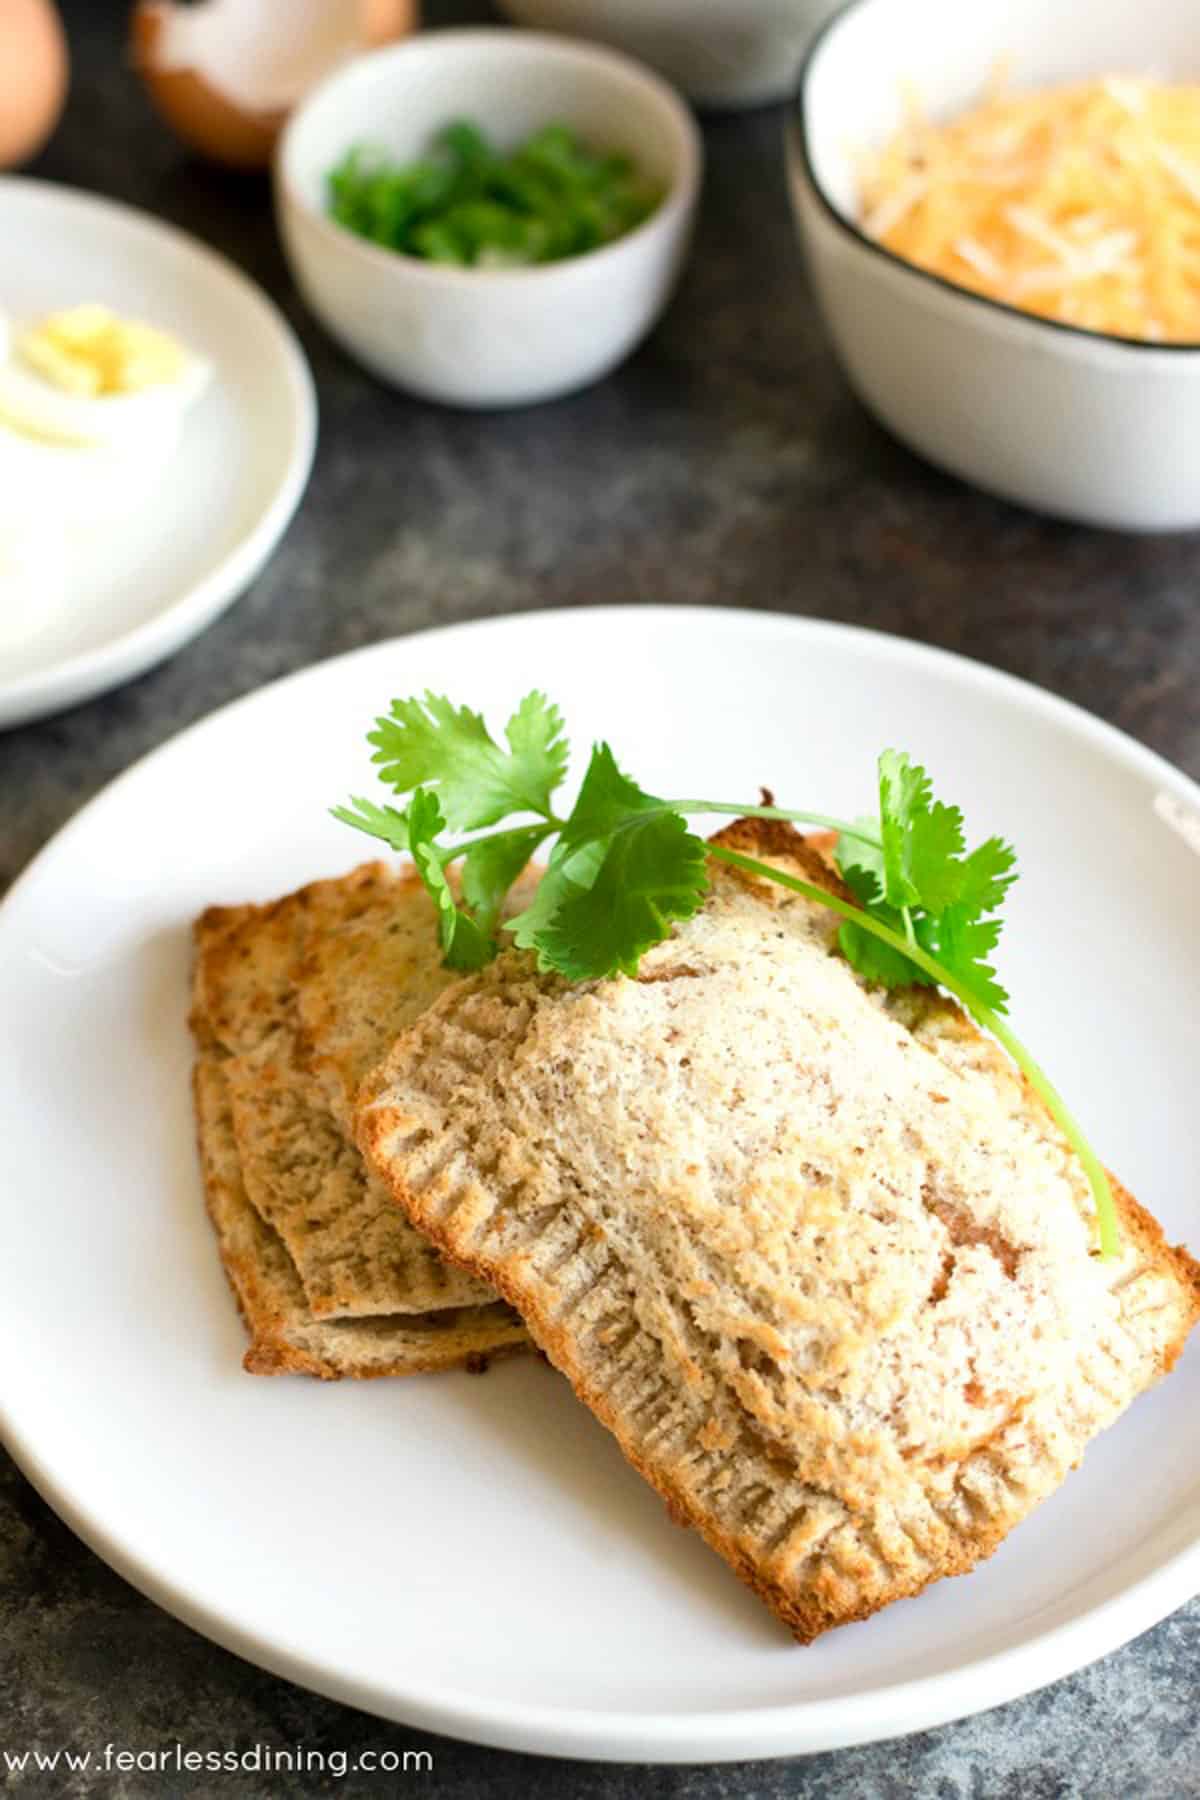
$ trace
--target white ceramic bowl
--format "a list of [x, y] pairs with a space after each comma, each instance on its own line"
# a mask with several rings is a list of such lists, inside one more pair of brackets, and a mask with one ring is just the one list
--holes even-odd
[[894, 433], [932, 461], [997, 494], [1045, 512], [1088, 523], [1139, 531], [1200, 527], [1200, 346], [1154, 347], [1042, 320], [960, 289], [903, 261], [865, 237], [856, 226], [855, 152], [881, 144], [900, 124], [904, 84], [911, 84], [934, 116], [966, 108], [1003, 57], [1014, 85], [1030, 86], [1126, 71], [1194, 81], [1200, 69], [1195, 13], [1185, 0], [1103, 0], [1054, 8], [1039, 0], [852, 0], [814, 42], [802, 72], [789, 149], [792, 194], [819, 299], [847, 375], [864, 401]]
[[[702, 154], [698, 132], [685, 104], [660, 78], [615, 51], [501, 28], [431, 32], [355, 60], [319, 86], [290, 118], [276, 160], [276, 208], [284, 244], [301, 293], [333, 335], [377, 375], [423, 396], [469, 408], [521, 405], [556, 397], [600, 378], [624, 358], [655, 324], [671, 293], [685, 256], [700, 185]], [[422, 155], [438, 128], [454, 119], [474, 119], [501, 145], [513, 145], [549, 121], [563, 122], [597, 145], [625, 152], [665, 191], [664, 201], [642, 225], [611, 245], [563, 262], [509, 270], [473, 270], [425, 262], [370, 244], [326, 216], [326, 174], [354, 144], [370, 144], [403, 161]]]
[[794, 91], [797, 68], [813, 31], [834, 9], [838, 0], [500, 0], [503, 10], [519, 23], [593, 39], [625, 49], [661, 71], [699, 104], [723, 107], [751, 106], [782, 98]]

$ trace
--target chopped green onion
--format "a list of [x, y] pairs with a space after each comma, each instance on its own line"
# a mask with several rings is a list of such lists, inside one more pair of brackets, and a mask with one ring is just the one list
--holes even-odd
[[474, 123], [460, 120], [441, 129], [425, 158], [401, 165], [365, 147], [352, 148], [328, 176], [329, 214], [340, 225], [375, 244], [425, 260], [473, 268], [523, 267], [575, 257], [617, 240], [646, 220], [663, 196], [624, 155], [588, 148], [563, 124], [547, 124], [511, 152], [498, 152]]

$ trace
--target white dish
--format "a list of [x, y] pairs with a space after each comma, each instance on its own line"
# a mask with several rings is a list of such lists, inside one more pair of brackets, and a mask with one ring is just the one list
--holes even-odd
[[77, 703], [138, 675], [203, 629], [247, 587], [270, 555], [297, 507], [310, 471], [316, 432], [316, 405], [308, 366], [290, 328], [267, 298], [224, 258], [174, 228], [116, 202], [32, 179], [0, 177], [0, 243], [20, 246], [20, 254], [6, 255], [0, 285], [0, 305], [14, 318], [37, 316], [54, 308], [93, 299], [172, 331], [215, 365], [213, 380], [185, 419], [178, 444], [160, 469], [144, 470], [115, 517], [82, 528], [71, 558], [70, 588], [36, 633], [0, 649], [0, 727], [12, 726]]
[[332, 1386], [243, 1375], [243, 1337], [205, 1221], [192, 1141], [185, 1020], [190, 920], [208, 902], [266, 896], [356, 862], [365, 848], [324, 810], [368, 780], [367, 728], [389, 698], [432, 686], [502, 718], [534, 682], [562, 704], [577, 754], [602, 732], [650, 790], [751, 796], [766, 781], [783, 797], [845, 813], [870, 799], [875, 752], [891, 742], [920, 754], [978, 832], [1008, 831], [1023, 855], [1002, 965], [1014, 993], [1014, 1017], [1110, 1160], [1175, 1237], [1200, 1243], [1200, 1111], [1194, 1103], [1200, 1016], [1178, 997], [1200, 991], [1198, 788], [1141, 746], [1045, 693], [944, 653], [840, 626], [741, 612], [643, 608], [534, 614], [371, 646], [262, 690], [184, 733], [113, 784], [46, 848], [0, 911], [0, 1045], [5, 1255], [0, 1263], [0, 1424], [18, 1462], [78, 1533], [152, 1598], [243, 1656], [339, 1699], [420, 1726], [518, 1749], [593, 1757], [695, 1761], [795, 1754], [909, 1731], [1003, 1701], [1103, 1655], [1200, 1590], [1200, 1352], [1090, 1449], [1083, 1467], [981, 1569], [800, 1650], [697, 1537], [681, 1532], [556, 1375], [530, 1358], [469, 1375]]
[[1178, 0], [1089, 0], [1088, 6], [1047, 7], [1042, 0], [910, 0], [853, 0], [816, 39], [803, 70], [789, 148], [792, 194], [815, 285], [837, 351], [859, 396], [895, 434], [938, 464], [1007, 499], [1085, 523], [1139, 531], [1200, 527], [1200, 346], [1154, 346], [1081, 331], [968, 292], [911, 265], [863, 235], [857, 224], [855, 155], [885, 142], [901, 123], [905, 91], [916, 91], [931, 116], [950, 116], [970, 105], [985, 88], [1001, 58], [1013, 86], [1026, 87], [1127, 72], [1194, 81], [1198, 66], [1194, 13]]
[[593, 39], [621, 48], [659, 70], [700, 105], [728, 108], [754, 106], [781, 99], [793, 91], [800, 58], [814, 30], [835, 8], [839, 0], [708, 0], [700, 10], [694, 0], [499, 0], [503, 11], [522, 25]]
[[[675, 286], [690, 238], [703, 164], [699, 134], [687, 106], [658, 76], [616, 52], [537, 33], [477, 29], [430, 32], [355, 60], [323, 82], [288, 121], [276, 158], [276, 207], [282, 238], [302, 294], [330, 332], [376, 375], [428, 398], [469, 408], [526, 405], [559, 396], [599, 379], [625, 358], [657, 321]], [[664, 191], [663, 201], [641, 225], [608, 246], [564, 261], [514, 269], [464, 269], [405, 256], [362, 239], [327, 217], [328, 172], [357, 144], [377, 147], [403, 163], [423, 155], [437, 129], [457, 119], [472, 119], [503, 147], [514, 145], [547, 123], [565, 123], [594, 145], [625, 152]]]

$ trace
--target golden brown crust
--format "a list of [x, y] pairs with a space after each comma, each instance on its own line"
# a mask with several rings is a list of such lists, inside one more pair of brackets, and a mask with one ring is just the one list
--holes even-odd
[[[793, 872], [825, 888], [833, 895], [853, 903], [853, 897], [838, 873], [833, 859], [838, 835], [832, 832], [802, 834], [790, 822], [749, 818], [740, 818], [715, 833], [709, 840], [710, 844], [733, 850], [761, 859], [777, 859], [791, 865]], [[754, 881], [756, 877], [737, 871], [742, 880]]]

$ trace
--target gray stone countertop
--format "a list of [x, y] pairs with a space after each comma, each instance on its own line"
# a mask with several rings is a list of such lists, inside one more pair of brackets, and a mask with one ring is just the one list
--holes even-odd
[[[61, 129], [33, 172], [132, 201], [225, 250], [278, 299], [304, 340], [320, 390], [322, 433], [308, 498], [279, 551], [245, 598], [196, 642], [131, 686], [0, 739], [0, 887], [109, 779], [193, 720], [272, 678], [351, 647], [432, 624], [534, 608], [618, 601], [733, 604], [857, 622], [964, 652], [1071, 697], [1200, 776], [1200, 537], [1118, 537], [1046, 521], [985, 498], [922, 464], [880, 431], [847, 391], [813, 310], [786, 209], [777, 110], [707, 121], [709, 172], [695, 254], [675, 305], [653, 339], [613, 378], [575, 398], [523, 413], [475, 417], [424, 406], [373, 384], [305, 317], [280, 259], [265, 182], [223, 176], [188, 159], [150, 112], [123, 56], [123, 7], [106, 0], [67, 5], [75, 62], [74, 91]], [[643, 1770], [542, 1760], [426, 1737], [312, 1696], [219, 1650], [139, 1596], [79, 1543], [0, 1455], [0, 1785], [39, 1794], [363, 1794], [380, 1790], [380, 1776], [336, 1773], [338, 1751], [430, 1749], [435, 1769], [388, 1785], [460, 1796], [688, 1796], [688, 1800], [837, 1795], [1175, 1800], [1200, 1792], [1196, 1720], [1200, 1603], [1193, 1604], [1102, 1663], [1017, 1704], [906, 1740], [790, 1762]], [[325, 1775], [7, 1775], [1, 1753], [107, 1744], [167, 1750], [178, 1740], [199, 1747], [296, 1746], [335, 1755]], [[487, 16], [482, 6], [431, 5], [435, 22]]]

